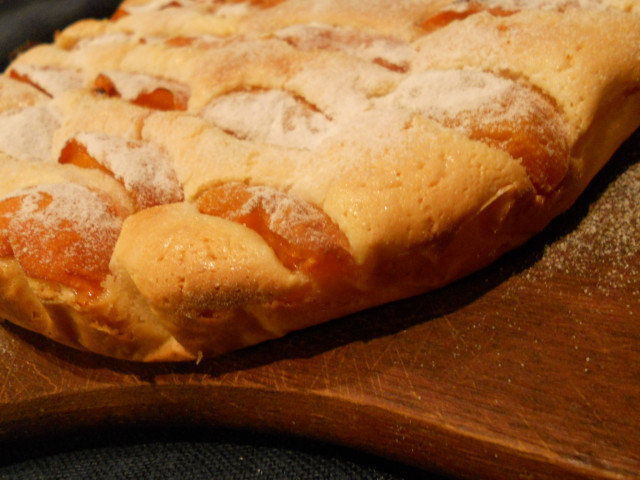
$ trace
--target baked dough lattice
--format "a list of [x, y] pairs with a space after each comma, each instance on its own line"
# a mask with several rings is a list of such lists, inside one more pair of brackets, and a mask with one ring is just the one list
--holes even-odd
[[629, 0], [411, 0], [246, 0], [126, 0], [110, 20], [82, 20], [58, 34], [53, 44], [34, 47], [20, 55], [0, 78], [0, 314], [9, 320], [65, 344], [110, 356], [139, 361], [179, 361], [211, 356], [256, 343], [365, 308], [434, 289], [483, 266], [531, 236], [571, 204], [617, 148], [640, 124], [640, 2]]

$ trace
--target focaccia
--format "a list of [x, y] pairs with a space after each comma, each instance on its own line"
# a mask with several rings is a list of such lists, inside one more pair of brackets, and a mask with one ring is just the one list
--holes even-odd
[[522, 243], [568, 208], [619, 146], [640, 124], [640, 2], [628, 0], [372, 0], [126, 0], [110, 20], [82, 20], [59, 33], [52, 44], [37, 46], [19, 55], [0, 78], [0, 317], [65, 344], [114, 357], [138, 361], [182, 361], [218, 355], [370, 307], [435, 289], [478, 269]]

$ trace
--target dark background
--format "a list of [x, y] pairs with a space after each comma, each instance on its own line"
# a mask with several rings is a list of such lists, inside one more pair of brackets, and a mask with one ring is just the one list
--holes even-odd
[[[74, 431], [72, 427], [61, 436], [31, 438], [9, 443], [0, 439], [0, 479], [74, 479], [89, 480], [107, 478], [136, 479], [255, 479], [390, 479], [437, 478], [419, 470], [360, 452], [309, 440], [284, 437], [263, 432], [235, 431], [209, 428], [146, 426], [116, 427]], [[17, 52], [31, 44], [52, 41], [54, 32], [80, 18], [91, 17], [99, 18], [108, 17], [117, 7], [121, 0], [0, 0], [0, 70], [4, 70], [10, 60]]]
[[32, 43], [48, 42], [52, 40], [54, 32], [80, 18], [90, 17], [101, 18], [110, 16], [116, 9], [121, 0], [0, 0], [0, 69], [4, 70], [8, 60], [17, 50], [23, 48]]

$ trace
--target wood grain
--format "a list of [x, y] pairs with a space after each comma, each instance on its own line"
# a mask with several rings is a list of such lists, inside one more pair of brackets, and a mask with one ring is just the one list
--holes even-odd
[[640, 477], [640, 243], [640, 198], [640, 136], [638, 132], [622, 148], [573, 209], [530, 242], [488, 268], [445, 289], [357, 314], [234, 354], [197, 364], [147, 365], [120, 362], [69, 349], [5, 323], [0, 329], [0, 433], [6, 440], [74, 428], [114, 424], [190, 424], [245, 428], [316, 438], [373, 452], [427, 469], [476, 478], [634, 478]]

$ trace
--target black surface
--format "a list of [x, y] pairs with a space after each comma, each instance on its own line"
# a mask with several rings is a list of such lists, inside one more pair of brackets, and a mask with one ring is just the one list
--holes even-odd
[[219, 479], [223, 480], [266, 479], [346, 479], [397, 480], [430, 478], [423, 472], [369, 455], [320, 443], [263, 434], [212, 429], [170, 428], [120, 428], [111, 430], [75, 432], [62, 438], [50, 437], [29, 439], [18, 444], [6, 445], [0, 444], [0, 479], [100, 479], [112, 478], [131, 479]]
[[[17, 443], [5, 444], [0, 440], [0, 479], [20, 480], [55, 479], [222, 479], [350, 479], [393, 480], [420, 478], [437, 478], [412, 468], [348, 449], [300, 439], [262, 434], [214, 429], [134, 427], [114, 428], [66, 433], [60, 436], [32, 438]], [[51, 41], [55, 32], [79, 18], [93, 17], [98, 18], [109, 17], [121, 0], [0, 0], [0, 70], [4, 69], [16, 52], [34, 43]]]
[[121, 0], [0, 0], [0, 69], [3, 70], [12, 56], [18, 51], [32, 44], [51, 41], [55, 31], [60, 29], [77, 19], [89, 17], [101, 18], [108, 17], [117, 7]]

